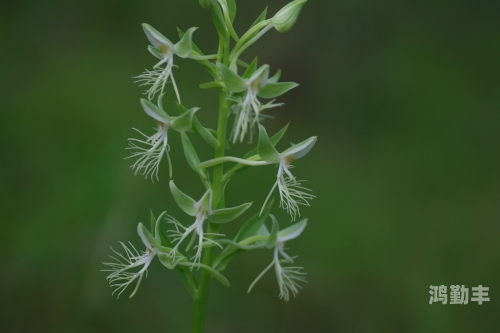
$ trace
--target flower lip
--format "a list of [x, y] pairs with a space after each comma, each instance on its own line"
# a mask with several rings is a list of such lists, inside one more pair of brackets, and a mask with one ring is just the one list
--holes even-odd
[[298, 144], [294, 145], [286, 150], [281, 154], [282, 158], [286, 159], [288, 156], [293, 155], [294, 159], [298, 159], [306, 155], [312, 148], [315, 144], [317, 140], [317, 136], [314, 136], [307, 139]]
[[169, 124], [168, 116], [165, 111], [164, 111], [149, 101], [144, 99], [141, 99], [141, 104], [145, 112], [151, 117], [159, 122], [164, 124], [167, 125]]
[[150, 42], [153, 46], [158, 48], [163, 52], [161, 53], [165, 54], [162, 49], [162, 45], [167, 46], [169, 50], [173, 50], [174, 46], [172, 42], [151, 26], [149, 24], [143, 23], [142, 26], [146, 35], [146, 36]]

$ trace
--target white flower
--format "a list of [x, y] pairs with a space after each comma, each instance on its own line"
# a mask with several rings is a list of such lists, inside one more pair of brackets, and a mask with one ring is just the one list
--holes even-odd
[[[148, 136], [136, 129], [145, 139], [141, 139], [129, 138], [129, 145], [128, 149], [132, 150], [131, 156], [126, 158], [138, 158], [131, 167], [137, 176], [138, 173], [146, 177], [151, 176], [152, 181], [154, 176], [158, 179], [158, 172], [160, 163], [163, 156], [166, 155], [169, 162], [170, 178], [172, 175], [172, 167], [168, 153], [169, 149], [168, 142], [168, 129], [171, 128], [179, 132], [184, 132], [191, 129], [193, 115], [200, 109], [196, 108], [192, 108], [179, 117], [170, 117], [163, 109], [144, 99], [141, 99], [141, 104], [145, 112], [157, 122], [157, 130], [155, 134]], [[159, 102], [161, 107], [161, 96]]]
[[186, 32], [178, 43], [174, 44], [154, 28], [147, 24], [142, 24], [146, 36], [152, 45], [148, 48], [150, 52], [160, 60], [153, 68], [153, 70], [147, 70], [142, 74], [136, 77], [141, 86], [145, 85], [150, 87], [145, 91], [151, 101], [157, 93], [163, 93], [166, 83], [170, 79], [173, 85], [178, 100], [180, 103], [180, 98], [176, 83], [172, 73], [174, 55], [184, 58], [191, 56], [192, 50], [192, 34], [197, 28], [191, 28]]
[[218, 243], [206, 237], [210, 235], [219, 235], [221, 234], [204, 233], [204, 223], [208, 216], [212, 211], [211, 207], [212, 195], [211, 190], [208, 190], [199, 201], [194, 203], [195, 215], [195, 222], [188, 227], [184, 227], [180, 222], [172, 218], [168, 218], [168, 223], [172, 223], [176, 229], [175, 231], [171, 231], [173, 236], [173, 241], [177, 243], [172, 249], [170, 255], [175, 256], [182, 241], [191, 234], [193, 234], [192, 238], [187, 247], [186, 252], [190, 249], [194, 242], [197, 235], [198, 237], [198, 244], [195, 248], [197, 249], [196, 253], [191, 259], [196, 263], [200, 263], [202, 253], [203, 245], [207, 245], [211, 244], [220, 246]]
[[[306, 282], [305, 275], [307, 274], [301, 270], [304, 268], [297, 266], [283, 266], [283, 264], [293, 263], [293, 258], [286, 253], [284, 245], [286, 241], [296, 238], [302, 233], [305, 228], [307, 223], [307, 218], [301, 221], [279, 232], [278, 232], [276, 244], [274, 246], [273, 259], [270, 265], [266, 267], [252, 283], [247, 291], [250, 292], [253, 287], [258, 281], [270, 268], [274, 266], [280, 292], [279, 296], [286, 301], [289, 301], [290, 290], [295, 297], [301, 287], [298, 283], [302, 282]], [[273, 215], [270, 215], [276, 225], [278, 224]], [[268, 233], [267, 229], [264, 230]]]
[[226, 88], [235, 94], [230, 99], [236, 102], [232, 109], [235, 117], [231, 138], [234, 144], [238, 139], [241, 143], [247, 133], [252, 133], [252, 128], [264, 118], [267, 117], [262, 115], [263, 110], [283, 105], [280, 103], [273, 103], [274, 99], [264, 105], [260, 102], [258, 97], [271, 99], [279, 96], [298, 85], [292, 82], [277, 82], [280, 76], [280, 70], [273, 77], [269, 78], [269, 65], [264, 65], [257, 69], [254, 61], [245, 74], [241, 77], [226, 66], [222, 64], [218, 64], [222, 79]]
[[170, 187], [175, 200], [181, 209], [189, 215], [195, 217], [195, 222], [188, 227], [184, 227], [181, 223], [171, 217], [168, 222], [174, 224], [176, 230], [172, 232], [174, 240], [176, 244], [172, 249], [170, 254], [172, 257], [176, 256], [179, 247], [183, 240], [192, 234], [192, 238], [187, 247], [186, 251], [188, 251], [194, 243], [196, 236], [198, 236], [198, 245], [195, 246], [196, 250], [196, 254], [192, 257], [193, 263], [200, 263], [203, 246], [218, 246], [222, 248], [219, 243], [206, 236], [222, 236], [219, 234], [204, 232], [204, 224], [205, 220], [215, 223], [225, 223], [231, 221], [239, 216], [250, 207], [251, 203], [247, 203], [242, 205], [230, 208], [225, 208], [212, 210], [212, 189], [207, 190], [200, 200], [196, 201], [178, 189], [175, 185], [173, 181], [170, 181]]
[[[134, 296], [138, 289], [144, 274], [147, 276], [147, 269], [157, 253], [157, 251], [145, 237], [141, 229], [138, 226], [138, 233], [146, 247], [146, 251], [139, 253], [133, 245], [129, 243], [131, 248], [127, 247], [124, 243], [120, 242], [125, 252], [125, 255], [123, 255], [113, 249], [112, 250], [117, 256], [110, 256], [115, 262], [102, 263], [112, 268], [104, 271], [112, 272], [108, 275], [107, 279], [111, 287], [114, 288], [113, 294], [118, 291], [118, 298], [128, 286], [137, 280], [137, 283], [135, 288], [130, 296], [130, 298]], [[137, 271], [132, 270], [137, 268], [141, 268]]]
[[317, 141], [317, 137], [312, 137], [298, 144], [293, 145], [282, 153], [278, 153], [271, 143], [263, 126], [259, 125], [259, 154], [263, 160], [269, 163], [279, 163], [277, 175], [277, 179], [263, 205], [263, 209], [274, 190], [277, 186], [280, 196], [280, 207], [284, 208], [291, 216], [292, 220], [295, 220], [296, 216], [300, 214], [299, 205], [305, 205], [309, 206], [309, 200], [312, 200], [315, 196], [311, 194], [309, 190], [302, 185], [303, 181], [297, 180], [290, 171], [293, 161], [304, 156], [310, 151]]

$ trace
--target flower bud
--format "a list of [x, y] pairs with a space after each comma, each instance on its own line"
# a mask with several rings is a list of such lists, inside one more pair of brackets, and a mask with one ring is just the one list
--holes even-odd
[[277, 31], [281, 32], [285, 32], [291, 29], [296, 22], [299, 15], [303, 6], [308, 0], [294, 0], [285, 6], [279, 11], [276, 13], [272, 19], [272, 23], [273, 23]]

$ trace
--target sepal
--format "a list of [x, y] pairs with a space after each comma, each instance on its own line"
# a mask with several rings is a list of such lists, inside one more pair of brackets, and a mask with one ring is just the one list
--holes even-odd
[[[276, 146], [279, 142], [285, 133], [290, 123], [287, 123], [284, 127], [270, 138], [270, 140], [273, 146]], [[257, 154], [258, 154], [258, 147], [256, 147], [245, 154], [243, 158], [246, 159]]]
[[186, 112], [184, 113], [180, 116], [173, 118], [170, 122], [170, 127], [175, 130], [179, 132], [184, 132], [189, 131], [192, 127], [194, 114], [200, 109], [196, 107], [190, 109]]
[[153, 244], [157, 243], [155, 238], [144, 225], [141, 221], [138, 225], [137, 230], [138, 234], [140, 237], [142, 241], [147, 248], [152, 251], [155, 251]]
[[181, 39], [174, 47], [175, 52], [179, 57], [184, 58], [188, 57], [190, 56], [193, 49], [192, 35], [197, 28], [197, 27], [192, 27], [185, 32]]
[[258, 234], [261, 227], [264, 223], [268, 216], [271, 208], [273, 204], [273, 200], [271, 200], [264, 209], [261, 215], [256, 214], [246, 221], [240, 229], [237, 234], [235, 238], [235, 242], [239, 242], [247, 238], [254, 236]]
[[213, 223], [226, 223], [231, 221], [235, 219], [245, 212], [253, 203], [246, 203], [239, 206], [234, 207], [230, 208], [226, 208], [213, 210], [213, 212], [208, 216], [208, 220]]
[[281, 71], [279, 68], [276, 73], [272, 77], [268, 79], [268, 83], [277, 83], [279, 79], [281, 76]]
[[169, 269], [173, 269], [176, 267], [178, 263], [182, 261], [185, 258], [177, 253], [171, 256], [166, 253], [160, 252], [157, 254], [158, 258], [163, 265]]
[[261, 88], [266, 85], [268, 80], [269, 74], [269, 65], [265, 64], [266, 65], [263, 65], [255, 71], [249, 80], [251, 84], [251, 82], [257, 82], [259, 86], [259, 88]]
[[251, 64], [248, 66], [244, 73], [242, 77], [245, 79], [249, 79], [255, 72], [257, 68], [258, 58], [259, 57], [255, 57]]
[[280, 242], [284, 242], [293, 239], [297, 238], [302, 233], [305, 228], [307, 224], [307, 218], [306, 218], [278, 232], [278, 241]]
[[264, 98], [274, 98], [280, 96], [290, 90], [298, 86], [299, 85], [293, 82], [287, 82], [273, 83], [267, 82], [267, 84], [261, 87], [258, 96]]
[[180, 208], [187, 214], [191, 216], [195, 216], [196, 214], [196, 201], [178, 189], [175, 184], [173, 180], [171, 180], [169, 184], [174, 199]]
[[147, 114], [154, 119], [161, 122], [165, 124], [169, 124], [169, 117], [166, 112], [156, 105], [149, 101], [141, 98], [140, 101], [143, 108], [146, 113]]
[[270, 140], [264, 127], [259, 123], [259, 131], [258, 150], [259, 156], [265, 161], [269, 163], [276, 163], [280, 160], [280, 155], [274, 147]]
[[233, 92], [241, 92], [247, 89], [247, 84], [246, 80], [239, 76], [234, 72], [222, 63], [218, 63], [217, 65], [220, 71], [221, 76], [224, 83], [227, 88], [228, 89]]
[[148, 24], [144, 23], [143, 22], [142, 26], [147, 38], [154, 47], [159, 48], [160, 44], [163, 44], [168, 46], [169, 47], [173, 47], [173, 43], [167, 38], [164, 36], [158, 31]]
[[281, 153], [281, 156], [292, 156], [295, 158], [293, 159], [298, 159], [306, 155], [312, 148], [315, 144], [317, 140], [317, 136], [313, 136], [297, 144], [292, 145], [292, 146]]

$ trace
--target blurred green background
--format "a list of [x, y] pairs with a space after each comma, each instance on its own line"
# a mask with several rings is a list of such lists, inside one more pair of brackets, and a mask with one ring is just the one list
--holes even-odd
[[[258, 53], [260, 61], [283, 71], [282, 79], [300, 82], [300, 87], [278, 99], [286, 105], [272, 112], [276, 119], [265, 123], [271, 134], [291, 120], [291, 125], [280, 147], [318, 134], [318, 143], [308, 156], [295, 163], [294, 175], [307, 181], [317, 198], [300, 212], [311, 220], [302, 236], [288, 244], [299, 265], [305, 266], [309, 281], [295, 300], [281, 302], [274, 273], [268, 273], [248, 295], [248, 285], [271, 260], [271, 251], [254, 251], [233, 259], [225, 273], [232, 285], [229, 289], [212, 282], [205, 330], [212, 332], [498, 332], [500, 264], [500, 131], [500, 1], [325, 1], [308, 1], [296, 26], [287, 34], [271, 31], [244, 54], [248, 62]], [[146, 49], [148, 43], [139, 24], [146, 21], [176, 42], [175, 28], [201, 27], [193, 37], [204, 52], [216, 52], [216, 37], [209, 13], [194, 0], [132, 1], [51, 1], [3, 1], [0, 5], [0, 133], [2, 148], [0, 183], [1, 254], [0, 279], [0, 332], [189, 332], [192, 300], [175, 274], [154, 262], [134, 299], [112, 297], [101, 264], [119, 240], [141, 244], [135, 231], [138, 221], [148, 221], [149, 209], [157, 213], [166, 210], [186, 223], [190, 222], [174, 204], [167, 186], [168, 175], [165, 160], [162, 165], [159, 183], [133, 176], [125, 147], [134, 127], [147, 132], [154, 123], [140, 108], [141, 89], [131, 79], [156, 62]], [[204, 125], [215, 126], [217, 92], [197, 89], [210, 78], [198, 64], [177, 58], [174, 72], [185, 105], [203, 107], [198, 114]], [[254, 200], [256, 212], [273, 182], [275, 170], [270, 167], [251, 170], [234, 179], [228, 187], [228, 205]], [[489, 286], [491, 301], [481, 305], [429, 305], [429, 285]], [[204, 190], [184, 160], [178, 134], [170, 133], [175, 183], [196, 198]], [[272, 16], [288, 0], [240, 1], [235, 26], [240, 35], [267, 5]], [[211, 157], [208, 146], [194, 138], [203, 159]], [[221, 230], [231, 237], [241, 224], [241, 220]], [[282, 210], [274, 210], [283, 227], [289, 220]], [[249, 150], [245, 144], [232, 148], [235, 155]]]

